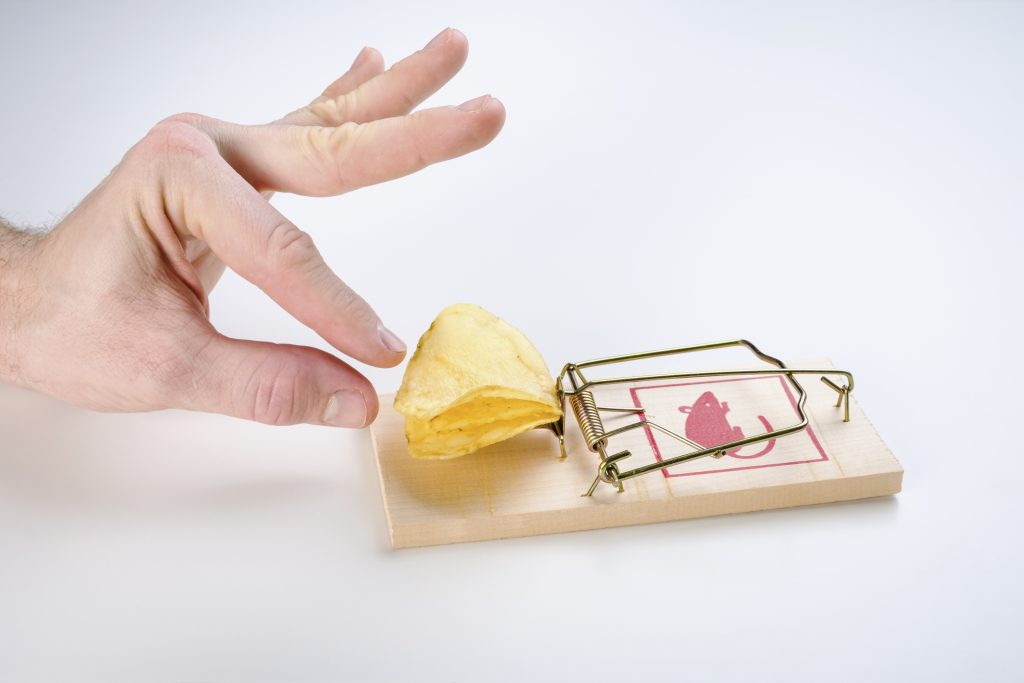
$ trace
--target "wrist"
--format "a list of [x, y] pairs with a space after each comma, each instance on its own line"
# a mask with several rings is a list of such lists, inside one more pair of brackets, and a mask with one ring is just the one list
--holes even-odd
[[40, 234], [16, 229], [0, 220], [0, 382], [20, 384], [21, 349], [24, 348], [23, 338], [26, 309], [26, 281], [33, 254], [41, 238]]

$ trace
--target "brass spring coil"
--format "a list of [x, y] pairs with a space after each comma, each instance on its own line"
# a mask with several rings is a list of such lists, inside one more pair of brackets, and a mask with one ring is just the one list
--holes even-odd
[[591, 390], [586, 390], [569, 396], [569, 401], [580, 427], [588, 447], [591, 451], [597, 452], [597, 446], [605, 443], [605, 430]]

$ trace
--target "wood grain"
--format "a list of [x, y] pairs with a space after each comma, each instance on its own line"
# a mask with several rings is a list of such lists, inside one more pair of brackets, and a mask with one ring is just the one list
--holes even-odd
[[[381, 412], [371, 430], [392, 548], [401, 548], [612, 527], [890, 495], [901, 491], [903, 470], [852, 397], [850, 422], [843, 423], [832, 391], [809, 375], [800, 380], [807, 393], [808, 431], [779, 438], [768, 453], [758, 455], [764, 447], [752, 446], [720, 459], [705, 458], [626, 481], [624, 494], [603, 483], [592, 498], [581, 497], [596, 475], [597, 456], [587, 450], [571, 413], [565, 430], [569, 458], [560, 459], [556, 441], [548, 430], [534, 430], [459, 459], [441, 461], [413, 459], [406, 451], [403, 417], [392, 409], [393, 395], [381, 396]], [[595, 394], [600, 406], [642, 406], [650, 419], [682, 432], [692, 415], [678, 410], [706, 392], [728, 404], [727, 422], [750, 435], [760, 432], [766, 423], [775, 428], [798, 421], [793, 398], [780, 374], [719, 382], [679, 382], [605, 388]], [[665, 459], [687, 450], [684, 446], [640, 428], [612, 440], [610, 453], [627, 448], [634, 454], [619, 465], [624, 470], [655, 460], [656, 449]], [[628, 414], [605, 419], [609, 429], [637, 418]]]

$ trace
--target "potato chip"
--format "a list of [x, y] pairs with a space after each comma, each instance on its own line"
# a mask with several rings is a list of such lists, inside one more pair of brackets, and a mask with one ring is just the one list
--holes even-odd
[[443, 310], [421, 338], [405, 372], [402, 384], [393, 404], [406, 418], [406, 432], [410, 454], [415, 457], [443, 459], [461, 456], [559, 418], [561, 412], [554, 381], [540, 353], [519, 330], [478, 306], [467, 304], [456, 304]]

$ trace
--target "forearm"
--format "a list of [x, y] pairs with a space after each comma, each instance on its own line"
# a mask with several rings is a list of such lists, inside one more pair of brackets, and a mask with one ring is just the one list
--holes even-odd
[[9, 383], [19, 383], [19, 340], [22, 335], [22, 323], [24, 318], [25, 300], [24, 285], [34, 248], [40, 238], [39, 234], [17, 229], [0, 219], [0, 382]]

